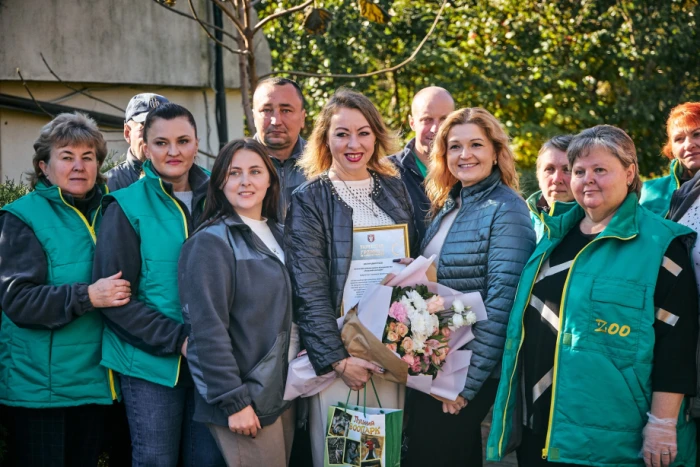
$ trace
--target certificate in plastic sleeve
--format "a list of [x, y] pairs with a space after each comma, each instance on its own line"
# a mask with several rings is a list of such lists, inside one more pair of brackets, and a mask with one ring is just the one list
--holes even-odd
[[347, 279], [345, 284], [343, 298], [343, 314], [349, 310], [359, 302], [368, 286], [381, 283], [387, 274], [398, 272], [406, 266], [393, 262], [394, 259], [410, 257], [407, 224], [394, 225], [353, 229], [353, 242], [352, 259]]

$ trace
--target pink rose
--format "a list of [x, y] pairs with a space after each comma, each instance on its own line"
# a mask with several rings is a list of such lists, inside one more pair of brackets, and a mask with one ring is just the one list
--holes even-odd
[[408, 320], [408, 316], [407, 318], [408, 313], [406, 309], [402, 303], [398, 302], [394, 302], [391, 306], [389, 312], [389, 316], [393, 318], [402, 323], [406, 323]]
[[444, 310], [444, 300], [440, 295], [435, 295], [426, 301], [427, 309], [430, 314], [433, 314], [438, 312]]
[[450, 331], [449, 327], [445, 327], [440, 330], [440, 334], [444, 337], [448, 339], [449, 339], [451, 335], [451, 329]]
[[433, 354], [431, 358], [432, 359], [432, 363], [438, 366], [440, 366], [442, 360], [438, 354]]
[[408, 364], [410, 366], [412, 366], [414, 363], [414, 356], [410, 355], [404, 355], [402, 358], [402, 360]]
[[411, 338], [409, 337], [405, 337], [402, 342], [401, 345], [405, 351], [410, 352], [414, 351], [414, 344]]
[[414, 361], [412, 365], [411, 364], [411, 369], [414, 373], [418, 373], [420, 372], [422, 368], [421, 367], [420, 358], [416, 357], [414, 357]]
[[387, 340], [391, 343], [397, 342], [399, 341], [399, 337], [397, 333], [394, 331], [389, 331], [387, 334]]
[[398, 323], [396, 327], [396, 330], [398, 334], [402, 337], [404, 337], [408, 334], [409, 330], [407, 326], [406, 325], [402, 323]]
[[389, 330], [392, 331], [396, 331], [397, 324], [396, 322], [392, 322], [390, 323], [389, 324]]
[[385, 344], [386, 347], [390, 350], [394, 352], [397, 352], [397, 344], [395, 343], [391, 343], [393, 344]]
[[438, 349], [437, 353], [441, 360], [444, 361], [449, 352], [449, 347], [443, 347], [439, 349]]

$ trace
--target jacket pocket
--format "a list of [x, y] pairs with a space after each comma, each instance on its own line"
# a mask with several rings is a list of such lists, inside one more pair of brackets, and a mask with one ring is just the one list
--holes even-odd
[[287, 367], [288, 335], [287, 331], [282, 331], [278, 335], [273, 346], [263, 358], [242, 378], [247, 387], [256, 413], [261, 416], [279, 414], [291, 403], [283, 400], [285, 384], [285, 375]]
[[625, 358], [635, 358], [638, 349], [641, 332], [640, 328], [647, 291], [647, 287], [636, 283], [607, 279], [594, 280], [592, 287], [590, 299], [591, 299], [590, 313], [586, 339], [594, 349], [604, 353]]

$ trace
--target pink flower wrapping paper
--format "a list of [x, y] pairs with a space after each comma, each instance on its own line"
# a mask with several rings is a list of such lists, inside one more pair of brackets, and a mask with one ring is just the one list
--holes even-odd
[[[368, 287], [358, 306], [357, 316], [362, 325], [381, 342], [391, 303], [392, 288], [396, 286], [415, 286], [421, 284], [426, 285], [430, 292], [437, 294], [445, 301], [443, 305], [446, 310], [452, 306], [453, 301], [458, 299], [476, 315], [476, 322], [487, 320], [487, 314], [479, 292], [464, 294], [434, 282], [429, 282], [426, 276], [426, 272], [434, 260], [434, 256], [428, 259], [421, 256], [392, 278], [387, 281], [385, 285], [375, 285]], [[442, 369], [434, 379], [429, 375], [413, 376], [409, 375], [405, 383], [410, 388], [448, 400], [455, 400], [463, 389], [471, 359], [471, 350], [458, 350], [475, 338], [470, 326], [463, 326], [449, 333], [449, 351]], [[335, 372], [317, 376], [307, 356], [303, 355], [290, 362], [284, 399], [292, 400], [298, 397], [308, 397], [318, 393], [330, 385], [337, 376]], [[338, 319], [339, 330], [343, 327], [344, 317]]]

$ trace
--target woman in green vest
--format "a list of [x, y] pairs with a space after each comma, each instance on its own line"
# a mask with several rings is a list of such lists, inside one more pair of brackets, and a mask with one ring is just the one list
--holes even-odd
[[640, 203], [648, 209], [664, 217], [668, 215], [673, 195], [683, 184], [691, 179], [700, 169], [700, 102], [687, 102], [672, 108], [667, 121], [667, 133], [668, 139], [661, 152], [670, 160], [669, 175], [645, 182], [641, 194]]
[[30, 178], [31, 192], [0, 210], [0, 303], [2, 310], [0, 337], [0, 404], [12, 407], [14, 444], [17, 466], [95, 466], [103, 444], [105, 410], [119, 397], [112, 373], [100, 365], [103, 324], [100, 313], [96, 309], [128, 304], [131, 295], [129, 281], [122, 279], [120, 270], [91, 282], [96, 231], [101, 221], [100, 201], [107, 188], [99, 171], [107, 153], [105, 142], [94, 121], [83, 114], [60, 114], [43, 128], [34, 146], [33, 169]]
[[527, 204], [538, 241], [543, 236], [544, 228], [541, 216], [544, 212], [550, 215], [558, 215], [566, 211], [575, 204], [570, 186], [571, 176], [566, 151], [574, 135], [558, 135], [545, 142], [540, 149], [536, 162], [536, 174], [540, 190], [532, 194], [527, 200]]
[[149, 112], [144, 122], [143, 137], [147, 159], [143, 166], [144, 176], [137, 182], [104, 198], [105, 214], [96, 249], [93, 277], [101, 277], [105, 271], [122, 271], [124, 277], [133, 285], [133, 299], [126, 305], [102, 311], [106, 324], [103, 343], [102, 365], [119, 373], [132, 441], [132, 462], [134, 466], [155, 466], [174, 467], [181, 456], [183, 466], [223, 466], [223, 460], [206, 426], [192, 420], [194, 409], [194, 386], [185, 361], [189, 326], [184, 324], [178, 293], [177, 266], [182, 245], [199, 224], [210, 175], [194, 163], [198, 148], [196, 125], [192, 114], [185, 108], [173, 103], [163, 103]]
[[[508, 326], [501, 376], [486, 457], [498, 461], [505, 455], [511, 434], [522, 432], [522, 440], [518, 453], [519, 465], [536, 466], [556, 465], [635, 466], [695, 465], [695, 426], [688, 418], [685, 396], [695, 394], [695, 351], [698, 328], [697, 288], [688, 251], [696, 236], [689, 228], [661, 219], [636, 202], [641, 185], [634, 143], [624, 131], [604, 124], [581, 132], [570, 144], [567, 154], [572, 170], [571, 188], [578, 206], [557, 217], [543, 215], [545, 233], [523, 271]], [[524, 413], [515, 411], [518, 401]]]

